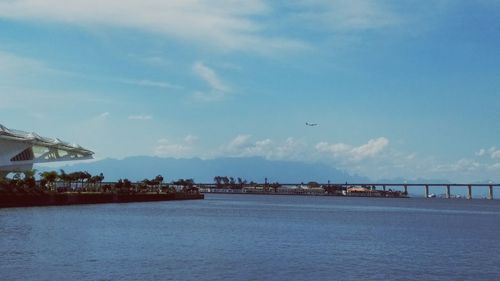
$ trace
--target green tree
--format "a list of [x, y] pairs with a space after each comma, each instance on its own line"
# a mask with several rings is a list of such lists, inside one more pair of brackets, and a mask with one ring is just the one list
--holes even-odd
[[58, 176], [57, 172], [53, 171], [45, 171], [47, 172], [42, 172], [40, 175], [42, 180], [44, 180], [47, 184], [50, 190], [54, 188], [54, 184], [58, 177]]
[[66, 188], [68, 184], [69, 181], [70, 183], [70, 179], [67, 173], [62, 169], [60, 169], [58, 177], [63, 183]]
[[101, 190], [102, 184], [103, 181], [105, 177], [104, 176], [102, 172], [98, 175], [99, 189], [100, 190]]
[[155, 177], [155, 181], [158, 182], [158, 188], [161, 188], [161, 186], [163, 182], [164, 179], [162, 175], [158, 175]]

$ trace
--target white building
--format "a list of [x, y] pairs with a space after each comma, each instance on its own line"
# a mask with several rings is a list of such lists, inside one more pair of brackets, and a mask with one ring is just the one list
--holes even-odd
[[13, 172], [24, 171], [32, 169], [34, 163], [43, 163], [61, 161], [68, 161], [89, 159], [93, 159], [93, 152], [78, 145], [68, 143], [57, 139], [42, 137], [35, 133], [30, 133], [17, 130], [9, 129], [0, 124], [0, 177], [5, 177], [8, 173]]

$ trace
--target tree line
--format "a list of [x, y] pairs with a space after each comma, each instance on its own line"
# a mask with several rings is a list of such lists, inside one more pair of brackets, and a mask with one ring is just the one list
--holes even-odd
[[[215, 176], [214, 179], [213, 178], [216, 188], [240, 189], [241, 189], [247, 186], [257, 186], [260, 185], [253, 181], [248, 182], [246, 179], [243, 179], [239, 177], [233, 178], [235, 177], [221, 176]], [[275, 190], [280, 187], [281, 187], [281, 184], [277, 182], [269, 183], [268, 184], [267, 179], [263, 185], [264, 188], [274, 189]]]
[[46, 171], [38, 173], [39, 181], [36, 177], [36, 170], [30, 170], [22, 172], [17, 172], [10, 178], [0, 178], [0, 188], [4, 191], [17, 191], [21, 192], [34, 191], [75, 192], [165, 192], [169, 192], [174, 193], [180, 191], [187, 191], [191, 192], [196, 189], [194, 179], [181, 179], [173, 181], [169, 184], [164, 184], [164, 178], [161, 174], [151, 179], [147, 179], [134, 183], [125, 178], [113, 183], [103, 183], [105, 178], [103, 173], [93, 175], [85, 171], [79, 171], [67, 173], [62, 169], [58, 171]]

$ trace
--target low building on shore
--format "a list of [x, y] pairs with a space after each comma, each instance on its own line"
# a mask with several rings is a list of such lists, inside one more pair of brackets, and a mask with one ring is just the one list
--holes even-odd
[[354, 186], [347, 188], [344, 192], [343, 190], [344, 195], [349, 196], [367, 196], [372, 197], [370, 196], [379, 197], [381, 196], [381, 193], [379, 191], [370, 189], [362, 186]]

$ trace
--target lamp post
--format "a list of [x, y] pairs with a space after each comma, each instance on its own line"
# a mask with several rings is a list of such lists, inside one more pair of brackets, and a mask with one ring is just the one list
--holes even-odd
[[489, 181], [489, 186], [488, 199], [490, 199], [490, 200], [494, 199], [493, 196], [493, 181]]

